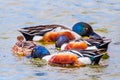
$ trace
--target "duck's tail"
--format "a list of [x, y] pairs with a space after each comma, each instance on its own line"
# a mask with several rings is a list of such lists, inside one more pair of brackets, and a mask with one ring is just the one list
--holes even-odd
[[112, 41], [110, 40], [106, 40], [108, 41], [105, 41], [97, 47], [100, 49], [103, 49], [103, 51], [107, 51], [109, 43]]
[[84, 51], [80, 51], [83, 55], [85, 57], [89, 57], [91, 61], [91, 64], [96, 65], [94, 64], [99, 64], [100, 59], [102, 58], [103, 54], [100, 54], [96, 52]]
[[[97, 52], [93, 51], [88, 51], [82, 50], [84, 51], [78, 51], [72, 50], [69, 52], [73, 52], [72, 53], [77, 55], [79, 59], [84, 58], [89, 58], [90, 62], [89, 60], [89, 64], [96, 65], [94, 64], [99, 64], [100, 59], [102, 58], [103, 54], [96, 53], [98, 52], [96, 51]], [[87, 60], [88, 62], [88, 59]]]
[[101, 58], [102, 58], [103, 54], [98, 54], [100, 55], [92, 56], [90, 58], [92, 62], [91, 64], [94, 65], [99, 63]]
[[20, 30], [18, 30], [24, 37], [26, 40], [26, 41], [30, 40], [28, 41], [32, 41], [32, 40], [34, 36], [35, 35], [32, 35], [24, 31]]

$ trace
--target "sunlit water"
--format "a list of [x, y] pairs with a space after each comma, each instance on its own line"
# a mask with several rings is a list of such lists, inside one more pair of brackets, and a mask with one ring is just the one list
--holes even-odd
[[[120, 27], [120, 0], [42, 0], [0, 0], [0, 80], [119, 80], [120, 78]], [[23, 27], [40, 25], [43, 24], [59, 24], [64, 25], [72, 29], [72, 25], [80, 21], [86, 22], [90, 24], [91, 24], [94, 29], [98, 33], [103, 36], [105, 36], [111, 39], [112, 39], [112, 43], [109, 45], [108, 52], [110, 56], [110, 58], [101, 62], [101, 63], [109, 66], [101, 67], [102, 66], [94, 67], [88, 66], [80, 68], [66, 68], [46, 66], [41, 67], [37, 67], [37, 66], [32, 64], [29, 59], [25, 58], [19, 59], [13, 55], [12, 55], [11, 51], [11, 47], [15, 42], [16, 36], [20, 34], [17, 30], [18, 29]], [[107, 31], [101, 31], [98, 29], [104, 29]]]

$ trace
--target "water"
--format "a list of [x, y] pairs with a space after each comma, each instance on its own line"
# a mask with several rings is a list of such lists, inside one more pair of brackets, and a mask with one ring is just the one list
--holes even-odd
[[[120, 78], [120, 61], [119, 57], [120, 49], [119, 50], [120, 44], [120, 1], [118, 0], [55, 0], [42, 0], [44, 1], [38, 0], [0, 0], [0, 52], [0, 80], [119, 80]], [[90, 24], [91, 24], [94, 29], [98, 33], [111, 39], [112, 39], [112, 43], [109, 45], [108, 52], [110, 56], [110, 58], [106, 60], [102, 61], [102, 64], [105, 64], [109, 66], [100, 66], [94, 67], [88, 66], [81, 68], [69, 68], [53, 67], [49, 66], [37, 67], [38, 66], [32, 64], [29, 59], [23, 58], [21, 59], [16, 57], [12, 55], [11, 51], [11, 47], [15, 42], [16, 36], [20, 34], [17, 30], [18, 29], [23, 27], [40, 25], [41, 24], [59, 24], [64, 25], [70, 28], [77, 22], [79, 22], [80, 21], [86, 22]], [[98, 29], [104, 29], [107, 31], [101, 31]]]

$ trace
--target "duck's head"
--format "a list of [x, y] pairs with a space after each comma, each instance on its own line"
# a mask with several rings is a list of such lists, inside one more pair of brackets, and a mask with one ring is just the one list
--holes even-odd
[[74, 24], [72, 28], [72, 30], [82, 36], [86, 36], [96, 39], [101, 39], [101, 36], [95, 33], [90, 25], [84, 22], [79, 22], [75, 24]]
[[31, 52], [31, 57], [36, 58], [42, 58], [47, 55], [50, 55], [50, 53], [45, 47], [41, 46], [35, 46], [33, 49], [32, 54]]
[[58, 48], [59, 48], [63, 45], [61, 44], [68, 43], [70, 41], [68, 37], [66, 36], [63, 35], [59, 36], [56, 40], [55, 46]]
[[17, 40], [21, 42], [25, 39], [24, 38], [22, 35], [18, 35], [20, 36], [17, 36]]

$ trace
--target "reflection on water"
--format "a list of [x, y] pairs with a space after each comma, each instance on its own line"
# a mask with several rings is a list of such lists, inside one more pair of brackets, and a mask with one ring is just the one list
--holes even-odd
[[[0, 80], [28, 80], [26, 79], [33, 80], [66, 80], [70, 79], [75, 80], [118, 80], [120, 75], [120, 69], [119, 71], [120, 65], [119, 66], [120, 61], [119, 56], [118, 57], [120, 50], [119, 51], [120, 44], [119, 46], [120, 38], [120, 27], [119, 29], [120, 23], [120, 1], [118, 0], [88, 0], [43, 0], [45, 1], [37, 0], [16, 0], [18, 1], [12, 0], [2, 0], [4, 1], [0, 1], [0, 49]], [[53, 67], [49, 66], [37, 67], [38, 66], [32, 64], [29, 59], [24, 58], [20, 59], [12, 55], [11, 51], [11, 47], [14, 43], [16, 38], [16, 36], [20, 34], [17, 30], [18, 29], [22, 27], [44, 24], [59, 24], [64, 25], [70, 28], [78, 21], [83, 21], [88, 23], [92, 25], [96, 32], [109, 38], [112, 39], [112, 43], [109, 46], [108, 52], [110, 56], [110, 58], [101, 62], [101, 64], [104, 64], [109, 66], [101, 67], [102, 66], [95, 67], [91, 67], [89, 66], [81, 68], [69, 68]]]

